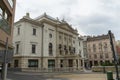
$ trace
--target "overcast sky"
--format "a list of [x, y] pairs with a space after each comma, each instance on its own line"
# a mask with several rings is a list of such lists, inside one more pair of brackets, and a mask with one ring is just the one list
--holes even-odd
[[15, 21], [17, 21], [21, 18], [28, 12], [30, 13], [31, 18], [33, 18], [37, 17], [41, 15], [45, 12], [49, 15], [55, 18], [57, 18], [58, 17], [61, 21], [64, 18], [73, 28], [77, 28], [80, 34], [83, 35], [98, 35], [107, 34], [108, 32], [108, 30], [110, 30], [114, 33], [116, 40], [120, 39], [120, 1], [118, 0], [17, 0], [16, 9]]

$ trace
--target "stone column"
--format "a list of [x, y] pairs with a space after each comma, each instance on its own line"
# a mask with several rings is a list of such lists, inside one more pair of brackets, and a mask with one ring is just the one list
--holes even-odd
[[74, 67], [73, 71], [75, 71], [77, 67], [76, 63], [76, 59], [73, 59], [73, 69]]

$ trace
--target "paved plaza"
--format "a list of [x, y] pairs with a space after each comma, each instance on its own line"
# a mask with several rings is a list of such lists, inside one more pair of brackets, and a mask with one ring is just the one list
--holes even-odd
[[[86, 72], [72, 73], [41, 73], [27, 72], [8, 72], [7, 78], [9, 78], [6, 80], [107, 80], [107, 78], [106, 74], [94, 72]], [[115, 78], [115, 73], [114, 75], [114, 80]]]

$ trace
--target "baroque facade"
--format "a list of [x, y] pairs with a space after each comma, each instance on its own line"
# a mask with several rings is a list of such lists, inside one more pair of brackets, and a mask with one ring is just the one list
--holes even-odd
[[[95, 66], [99, 66], [103, 64], [104, 62], [111, 63], [113, 62], [113, 54], [111, 48], [110, 39], [109, 41], [109, 36], [107, 33], [106, 35], [94, 36], [93, 37], [89, 36], [88, 35], [87, 42], [87, 51], [89, 59], [89, 63], [90, 67]], [[114, 45], [115, 45], [115, 40], [114, 35], [112, 36]]]
[[31, 19], [29, 13], [27, 13], [26, 16], [25, 16], [17, 22], [15, 23], [14, 28], [14, 36], [13, 41], [15, 49], [14, 56], [13, 64], [12, 65], [13, 67], [17, 67], [25, 70], [26, 69], [38, 68], [41, 69], [69, 69], [80, 70], [82, 66], [81, 65], [82, 60], [80, 56], [79, 55], [79, 46], [78, 42], [80, 41], [78, 37], [79, 34], [78, 34], [77, 30], [74, 29], [65, 21], [64, 20], [60, 21], [57, 19], [55, 19], [45, 13], [42, 15], [34, 19]]

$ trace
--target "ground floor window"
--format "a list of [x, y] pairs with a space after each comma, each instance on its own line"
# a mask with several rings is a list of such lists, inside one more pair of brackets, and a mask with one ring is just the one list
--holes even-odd
[[60, 66], [62, 69], [63, 65], [63, 60], [60, 60]]
[[48, 60], [48, 68], [55, 68], [55, 60], [51, 59], [52, 60]]
[[38, 67], [38, 60], [36, 59], [29, 59], [28, 62], [28, 67]]
[[19, 60], [14, 60], [14, 65], [15, 69], [17, 66], [18, 68]]

